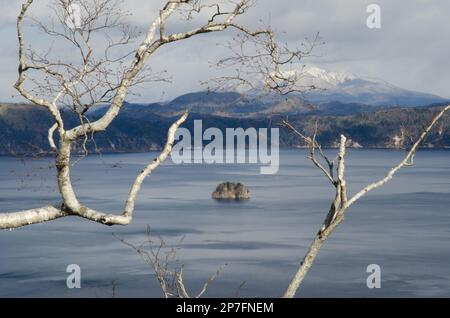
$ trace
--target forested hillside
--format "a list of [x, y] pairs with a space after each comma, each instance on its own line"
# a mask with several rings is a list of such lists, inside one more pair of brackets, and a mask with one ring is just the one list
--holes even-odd
[[[188, 121], [184, 126], [192, 129], [194, 119], [203, 119], [203, 129], [210, 127], [216, 127], [221, 129], [243, 127], [243, 128], [280, 127], [281, 120], [287, 118], [297, 127], [308, 134], [312, 134], [317, 123], [318, 130], [317, 139], [326, 147], [334, 147], [340, 134], [344, 134], [351, 139], [350, 146], [368, 148], [388, 148], [407, 147], [411, 137], [415, 137], [428, 119], [438, 110], [440, 106], [419, 108], [395, 108], [351, 115], [315, 115], [307, 114], [287, 115], [275, 114], [255, 117], [221, 116], [207, 114], [191, 113]], [[112, 152], [143, 152], [160, 148], [165, 141], [167, 129], [176, 118], [176, 114], [168, 115], [156, 114], [149, 109], [147, 111], [127, 105], [107, 131], [93, 136], [89, 136], [88, 147], [89, 151]], [[47, 138], [47, 132], [52, 123], [45, 110], [30, 105], [10, 104], [0, 104], [0, 155], [32, 155], [47, 154], [49, 150]], [[430, 136], [424, 146], [430, 148], [450, 148], [450, 120], [448, 115]], [[284, 128], [280, 128], [280, 147], [296, 147], [303, 146], [301, 142]], [[69, 111], [64, 111], [63, 115], [69, 127], [78, 123], [78, 118]], [[91, 116], [92, 120], [101, 115], [101, 112], [94, 112]]]

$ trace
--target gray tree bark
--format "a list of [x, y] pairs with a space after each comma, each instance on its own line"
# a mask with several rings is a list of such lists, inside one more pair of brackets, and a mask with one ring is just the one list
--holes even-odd
[[[19, 60], [18, 77], [15, 87], [22, 96], [35, 105], [46, 108], [53, 117], [55, 122], [48, 132], [48, 139], [50, 147], [56, 154], [55, 162], [58, 186], [61, 197], [61, 204], [57, 206], [46, 206], [24, 211], [8, 213], [0, 213], [0, 229], [10, 229], [48, 221], [71, 215], [80, 217], [106, 225], [125, 225], [131, 222], [137, 196], [144, 180], [167, 158], [172, 149], [175, 133], [178, 127], [187, 119], [187, 111], [169, 128], [165, 145], [161, 153], [138, 174], [132, 185], [121, 215], [115, 215], [93, 210], [81, 203], [77, 197], [70, 176], [71, 152], [74, 142], [89, 135], [106, 130], [119, 113], [129, 89], [146, 65], [152, 54], [165, 45], [192, 37], [201, 34], [222, 31], [229, 28], [233, 28], [252, 36], [272, 33], [268, 31], [252, 32], [234, 22], [236, 17], [246, 12], [252, 2], [248, 0], [241, 0], [237, 3], [231, 2], [232, 10], [223, 10], [217, 3], [217, 12], [213, 13], [207, 23], [202, 26], [189, 31], [165, 35], [165, 25], [170, 16], [184, 6], [188, 6], [192, 12], [199, 12], [212, 6], [198, 6], [197, 1], [187, 0], [172, 0], [167, 2], [156, 19], [151, 23], [143, 40], [134, 53], [134, 58], [124, 73], [117, 86], [110, 88], [111, 84], [106, 82], [99, 84], [104, 84], [106, 92], [114, 92], [107, 110], [103, 116], [94, 122], [82, 122], [72, 129], [66, 130], [63, 121], [58, 104], [65, 95], [70, 96], [77, 104], [81, 99], [73, 88], [78, 84], [82, 83], [92, 70], [90, 57], [93, 50], [89, 42], [89, 36], [84, 37], [84, 33], [89, 34], [95, 29], [89, 29], [73, 32], [79, 32], [84, 42], [80, 45], [75, 38], [70, 39], [81, 52], [83, 63], [82, 67], [76, 70], [77, 76], [68, 79], [62, 74], [52, 68], [53, 64], [34, 60], [30, 63], [26, 59], [23, 26], [23, 21], [29, 8], [33, 4], [33, 0], [27, 0], [22, 6], [17, 19], [17, 33], [19, 45]], [[61, 88], [51, 101], [35, 96], [25, 88], [26, 74], [29, 70], [41, 71], [46, 75], [59, 81]], [[111, 0], [100, 0], [87, 19], [99, 19], [98, 11], [107, 6]], [[47, 32], [68, 38], [66, 34], [59, 34], [43, 27]], [[57, 146], [53, 137], [56, 132], [59, 136], [59, 141]], [[61, 64], [69, 69], [74, 67], [68, 64]], [[104, 14], [113, 14], [111, 10]], [[102, 101], [97, 99], [93, 104]], [[62, 2], [62, 6], [70, 5]], [[67, 11], [68, 7], [61, 8]], [[87, 51], [83, 51], [84, 46]]]
[[[416, 153], [422, 143], [441, 118], [450, 110], [450, 104], [441, 110], [431, 121], [426, 127], [402, 160], [395, 166], [389, 170], [385, 177], [366, 186], [349, 199], [347, 199], [347, 190], [345, 174], [346, 137], [341, 134], [339, 153], [338, 155], [337, 178], [333, 179], [333, 162], [326, 157], [315, 140], [315, 133], [312, 138], [306, 137], [292, 126], [289, 122], [285, 121], [284, 125], [293, 132], [308, 143], [310, 147], [310, 158], [314, 163], [324, 174], [329, 179], [336, 189], [336, 193], [330, 209], [324, 222], [305, 255], [282, 297], [285, 298], [293, 298], [297, 292], [322, 247], [339, 224], [343, 222], [347, 209], [355, 203], [362, 197], [371, 191], [384, 185], [390, 181], [400, 169], [411, 164]], [[315, 149], [318, 148], [321, 155], [328, 165], [328, 170], [315, 158]]]

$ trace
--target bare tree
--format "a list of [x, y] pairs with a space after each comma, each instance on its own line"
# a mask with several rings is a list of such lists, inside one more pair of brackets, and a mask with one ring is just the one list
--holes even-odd
[[[17, 19], [17, 30], [19, 46], [19, 58], [18, 77], [15, 87], [22, 97], [35, 105], [47, 109], [55, 123], [48, 129], [48, 142], [56, 157], [55, 162], [58, 186], [62, 203], [23, 211], [0, 214], [0, 229], [14, 228], [48, 221], [71, 215], [80, 217], [106, 225], [126, 225], [131, 221], [136, 199], [144, 179], [165, 160], [171, 151], [176, 130], [188, 117], [187, 111], [169, 128], [166, 144], [160, 154], [139, 173], [131, 186], [122, 214], [114, 215], [91, 209], [78, 200], [70, 178], [72, 150], [78, 141], [86, 153], [85, 143], [92, 135], [106, 130], [119, 113], [127, 95], [134, 85], [148, 81], [163, 80], [160, 74], [148, 73], [146, 66], [151, 56], [163, 46], [202, 34], [232, 29], [265, 48], [266, 64], [258, 71], [270, 79], [265, 83], [273, 82], [275, 73], [277, 83], [272, 88], [286, 87], [281, 83], [287, 79], [280, 70], [280, 66], [302, 57], [303, 51], [289, 51], [284, 47], [280, 49], [275, 42], [273, 32], [266, 28], [253, 31], [235, 21], [237, 17], [246, 13], [253, 4], [252, 0], [231, 1], [171, 0], [164, 5], [136, 48], [126, 50], [138, 35], [124, 22], [126, 14], [119, 9], [117, 0], [54, 0], [54, 19], [47, 25], [36, 20], [39, 28], [46, 34], [69, 45], [73, 53], [78, 56], [76, 61], [59, 58], [52, 59], [52, 46], [43, 52], [35, 50], [26, 50], [23, 22], [34, 0], [25, 0]], [[199, 18], [208, 15], [207, 21], [200, 26], [183, 32], [166, 34], [166, 24], [175, 13], [181, 13], [186, 19]], [[69, 129], [65, 125], [61, 110], [64, 106], [70, 108], [80, 118], [80, 125]], [[108, 104], [107, 111], [98, 119], [90, 122], [86, 114], [91, 108], [100, 104]], [[74, 16], [73, 4], [77, 4], [78, 16]], [[246, 60], [260, 59], [262, 55], [258, 54]], [[96, 48], [99, 42], [104, 44], [102, 51]]]
[[[124, 244], [132, 248], [144, 261], [153, 271], [162, 291], [164, 298], [200, 298], [206, 293], [210, 285], [220, 274], [226, 264], [220, 267], [203, 285], [200, 291], [195, 296], [190, 295], [184, 281], [184, 264], [180, 264], [177, 252], [180, 244], [173, 246], [168, 246], [163, 238], [159, 237], [155, 239], [151, 234], [150, 227], [147, 227], [146, 240], [142, 243], [137, 245], [119, 237], [119, 240]], [[180, 242], [184, 239], [183, 237]]]
[[[0, 229], [14, 228], [48, 221], [67, 216], [76, 216], [107, 225], [125, 225], [131, 222], [136, 200], [144, 179], [154, 171], [168, 156], [172, 149], [176, 130], [188, 117], [187, 111], [172, 124], [168, 131], [166, 143], [159, 155], [139, 172], [131, 186], [122, 214], [116, 215], [94, 210], [79, 202], [70, 178], [72, 152], [78, 141], [87, 155], [86, 142], [93, 135], [106, 130], [119, 113], [127, 95], [135, 85], [151, 81], [164, 80], [161, 73], [154, 73], [146, 67], [152, 55], [163, 46], [199, 35], [232, 29], [238, 32], [235, 42], [229, 45], [234, 55], [220, 61], [217, 65], [235, 68], [237, 74], [216, 79], [215, 83], [220, 87], [245, 86], [251, 89], [256, 88], [254, 79], [262, 80], [263, 88], [283, 95], [316, 87], [302, 85], [302, 72], [292, 72], [288, 68], [309, 55], [318, 41], [318, 37], [294, 50], [276, 43], [273, 32], [268, 26], [254, 31], [236, 22], [237, 18], [247, 12], [254, 3], [250, 0], [233, 1], [173, 0], [166, 2], [135, 48], [133, 43], [141, 36], [126, 23], [126, 13], [120, 10], [117, 0], [76, 0], [79, 16], [74, 16], [74, 0], [56, 0], [53, 7], [54, 19], [47, 24], [35, 21], [40, 30], [52, 38], [68, 44], [77, 57], [76, 62], [72, 59], [52, 58], [52, 45], [42, 52], [26, 48], [23, 22], [34, 0], [26, 0], [17, 18], [17, 32], [19, 47], [18, 78], [14, 86], [21, 96], [36, 106], [46, 109], [55, 123], [48, 129], [48, 142], [55, 155], [58, 188], [61, 196], [61, 203], [23, 211], [0, 214]], [[414, 142], [404, 158], [381, 179], [363, 188], [352, 197], [348, 198], [345, 174], [345, 162], [347, 139], [342, 134], [337, 158], [333, 160], [327, 157], [316, 139], [317, 131], [311, 137], [307, 137], [285, 120], [284, 125], [306, 142], [310, 148], [310, 160], [319, 168], [335, 189], [335, 196], [325, 220], [283, 296], [293, 298], [322, 246], [338, 225], [344, 220], [345, 212], [365, 194], [388, 183], [401, 168], [411, 165], [414, 157], [422, 142], [450, 108], [446, 106], [436, 115]], [[177, 271], [167, 271], [167, 261], [161, 262], [157, 254], [142, 254], [142, 249], [136, 248], [141, 255], [149, 256], [150, 263], [156, 272], [165, 296], [188, 297], [182, 276], [182, 268]], [[166, 33], [166, 24], [175, 13], [180, 13], [187, 19], [199, 18], [208, 16], [201, 26], [177, 33]], [[67, 128], [62, 115], [63, 106], [68, 108], [78, 116], [80, 123], [72, 128]], [[87, 115], [90, 109], [101, 104], [107, 104], [107, 110], [100, 118], [90, 121]], [[175, 284], [168, 285], [168, 275], [175, 280]], [[208, 287], [207, 283], [198, 296], [202, 295]], [[98, 50], [98, 43], [103, 43], [103, 48]], [[248, 46], [253, 47], [248, 54]]]
[[226, 91], [240, 89], [244, 91], [261, 91], [266, 94], [274, 93], [278, 95], [287, 95], [293, 93], [302, 93], [319, 88], [312, 84], [308, 84], [307, 75], [305, 71], [306, 65], [302, 64], [304, 59], [311, 56], [315, 48], [322, 43], [318, 32], [311, 41], [307, 38], [294, 49], [290, 48], [288, 44], [279, 45], [276, 41], [272, 32], [268, 33], [266, 37], [262, 38], [253, 36], [247, 32], [237, 34], [237, 36], [231, 41], [224, 45], [231, 54], [227, 57], [219, 60], [215, 66], [225, 69], [230, 68], [234, 71], [232, 75], [218, 77], [211, 80], [208, 84], [210, 90], [224, 90]]
[[335, 196], [333, 200], [329, 211], [322, 225], [309, 248], [292, 280], [283, 295], [284, 298], [290, 298], [294, 297], [298, 289], [306, 276], [316, 257], [319, 251], [326, 241], [336, 228], [344, 219], [346, 211], [362, 197], [371, 191], [384, 185], [392, 179], [398, 171], [404, 167], [413, 165], [413, 160], [422, 143], [433, 129], [450, 109], [450, 104], [436, 114], [427, 126], [425, 126], [419, 137], [415, 140], [403, 159], [395, 166], [389, 170], [385, 177], [368, 185], [359, 191], [350, 198], [348, 198], [346, 178], [345, 177], [345, 162], [347, 142], [347, 137], [341, 134], [338, 155], [334, 160], [326, 156], [322, 148], [316, 139], [317, 133], [317, 126], [312, 136], [307, 136], [295, 128], [292, 124], [285, 120], [282, 124], [300, 138], [308, 145], [310, 150], [309, 157], [314, 164], [324, 175], [335, 189]]

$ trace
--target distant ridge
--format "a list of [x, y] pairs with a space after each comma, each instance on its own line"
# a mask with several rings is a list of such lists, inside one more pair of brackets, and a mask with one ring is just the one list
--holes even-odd
[[409, 90], [398, 87], [383, 81], [360, 78], [348, 72], [331, 72], [315, 67], [307, 67], [297, 72], [303, 72], [302, 80], [306, 86], [314, 84], [320, 89], [302, 94], [311, 103], [319, 104], [332, 102], [349, 103], [355, 103], [373, 106], [392, 107], [414, 107], [436, 103], [444, 102], [449, 100], [436, 95]]
[[[317, 122], [319, 128], [317, 139], [324, 147], [335, 147], [338, 135], [345, 134], [351, 141], [350, 147], [377, 148], [397, 148], [407, 147], [408, 134], [417, 134], [425, 122], [431, 118], [441, 107], [393, 108], [381, 109], [366, 106], [370, 109], [352, 115], [338, 114], [331, 115], [322, 110], [320, 114], [313, 112], [288, 115], [291, 122], [301, 130], [312, 133]], [[107, 131], [94, 135], [95, 142], [89, 141], [87, 147], [92, 154], [98, 151], [103, 153], [142, 152], [160, 149], [165, 141], [168, 128], [178, 116], [177, 114], [159, 114], [153, 109], [166, 106], [160, 105], [125, 104], [122, 110]], [[0, 104], [0, 155], [27, 156], [52, 155], [49, 148], [47, 137], [48, 128], [54, 123], [46, 110], [31, 105], [11, 104]], [[258, 115], [254, 117], [246, 116], [222, 116], [209, 113], [191, 112], [187, 122], [183, 126], [192, 130], [194, 120], [202, 119], [204, 128], [216, 127], [222, 130], [241, 127], [245, 129], [250, 127], [259, 128], [279, 127], [281, 120], [286, 118], [286, 113]], [[448, 124], [431, 133], [424, 146], [428, 148], [450, 148], [450, 128]], [[280, 129], [280, 147], [303, 147], [301, 141], [284, 129]], [[78, 118], [71, 112], [65, 109], [62, 113], [67, 129], [78, 124]], [[87, 113], [90, 120], [94, 120], [103, 114], [105, 107]], [[355, 104], [334, 104], [333, 105], [344, 112], [355, 108]], [[177, 106], [181, 110], [184, 103]], [[279, 107], [284, 110], [284, 106]]]

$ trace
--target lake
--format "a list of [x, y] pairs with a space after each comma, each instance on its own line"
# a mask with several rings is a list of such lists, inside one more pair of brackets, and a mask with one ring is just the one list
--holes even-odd
[[[119, 241], [118, 237], [137, 244], [146, 240], [146, 227], [150, 226], [152, 233], [164, 239], [166, 243], [179, 245], [178, 256], [184, 267], [185, 281], [192, 295], [198, 292], [206, 280], [222, 265], [227, 265], [205, 295], [211, 297], [249, 297], [277, 297], [282, 294], [327, 213], [334, 193], [328, 182], [307, 158], [306, 150], [280, 150], [280, 171], [274, 175], [259, 175], [259, 165], [215, 165], [195, 164], [175, 165], [169, 161], [147, 178], [140, 193], [132, 224], [124, 227], [108, 227], [75, 217], [71, 217], [0, 233], [0, 297], [111, 297], [114, 284], [116, 297], [161, 297], [161, 292], [152, 271], [132, 249]], [[403, 169], [391, 183], [369, 194], [347, 211], [346, 219], [326, 243], [298, 293], [302, 297], [450, 297], [450, 151], [420, 151], [415, 160], [415, 166]], [[80, 200], [90, 207], [113, 213], [120, 213], [132, 181], [140, 169], [154, 157], [155, 153], [92, 155], [73, 166], [73, 180]], [[41, 206], [58, 201], [53, 164], [49, 159], [25, 159], [0, 157], [0, 199], [2, 211], [12, 211]], [[351, 194], [366, 184], [384, 176], [388, 169], [401, 158], [403, 152], [388, 150], [349, 150], [347, 162], [347, 181]], [[250, 188], [252, 199], [248, 202], [220, 203], [211, 199], [212, 192], [221, 181], [240, 181]], [[81, 267], [82, 289], [68, 289], [66, 285], [68, 264], [77, 264]], [[368, 264], [378, 264], [381, 268], [381, 289], [369, 289], [366, 285]]]

